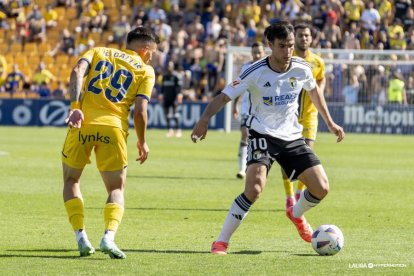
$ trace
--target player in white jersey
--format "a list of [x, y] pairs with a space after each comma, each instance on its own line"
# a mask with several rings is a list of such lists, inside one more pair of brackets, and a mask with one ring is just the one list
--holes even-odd
[[191, 136], [192, 141], [195, 142], [206, 137], [209, 120], [215, 114], [227, 103], [248, 90], [251, 96], [252, 112], [246, 123], [249, 133], [248, 159], [244, 192], [237, 197], [231, 206], [220, 234], [216, 241], [212, 243], [211, 254], [226, 254], [231, 236], [246, 216], [252, 204], [258, 199], [265, 187], [267, 175], [274, 161], [278, 162], [290, 179], [300, 179], [307, 187], [297, 203], [286, 211], [286, 215], [294, 224], [303, 240], [310, 243], [312, 235], [312, 229], [304, 217], [304, 213], [319, 203], [327, 194], [329, 190], [328, 178], [318, 158], [306, 143], [301, 133], [303, 128], [298, 122], [298, 96], [302, 88], [306, 90], [331, 132], [337, 136], [337, 142], [341, 141], [345, 135], [343, 129], [332, 120], [325, 101], [313, 77], [309, 64], [300, 58], [293, 58], [294, 42], [294, 30], [292, 25], [287, 22], [281, 21], [267, 27], [264, 33], [271, 51], [270, 55], [251, 66], [229, 85], [208, 105], [200, 119], [194, 127]]
[[[247, 142], [248, 134], [248, 130], [245, 123], [250, 113], [250, 101], [249, 96], [250, 94], [246, 91], [243, 95], [236, 98], [233, 102], [233, 114], [236, 119], [239, 118], [240, 122], [241, 140], [239, 145], [238, 156], [239, 171], [236, 176], [237, 178], [244, 179], [245, 175], [246, 168], [247, 150], [248, 143]], [[255, 42], [251, 47], [252, 61], [247, 62], [242, 65], [240, 73], [241, 74], [253, 64], [265, 56], [265, 52], [263, 44], [259, 42]], [[239, 106], [239, 101], [240, 103], [240, 109]]]

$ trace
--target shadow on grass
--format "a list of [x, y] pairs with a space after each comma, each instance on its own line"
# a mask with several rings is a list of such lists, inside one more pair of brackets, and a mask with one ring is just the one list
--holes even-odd
[[97, 260], [103, 260], [108, 258], [106, 257], [98, 258], [82, 257], [82, 258], [77, 254], [79, 254], [77, 250], [67, 249], [15, 249], [13, 250], [6, 250], [6, 252], [24, 252], [28, 253], [33, 252], [40, 252], [49, 253], [47, 252], [56, 253], [61, 253], [76, 252], [75, 255], [66, 256], [48, 255], [38, 255], [16, 254], [2, 254], [1, 253], [0, 258], [35, 258], [56, 259], [73, 259], [92, 260], [96, 261]]
[[[145, 249], [125, 249], [124, 252], [146, 253], [170, 254], [212, 254], [208, 251], [201, 251], [181, 250], [165, 250]], [[231, 252], [228, 254], [252, 255], [257, 255], [262, 253], [262, 251], [239, 251], [237, 252]]]
[[291, 254], [295, 256], [306, 257], [320, 257], [320, 255], [316, 254]]
[[[124, 209], [130, 210], [134, 210], [153, 211], [194, 211], [221, 212], [227, 212], [230, 210], [228, 209], [210, 209], [190, 208], [178, 208], [148, 207], [128, 207]], [[261, 212], [285, 212], [285, 210], [283, 209], [255, 209], [250, 211], [250, 213]], [[84, 209], [102, 209], [102, 207], [96, 208], [98, 207], [87, 207]]]
[[76, 256], [61, 256], [41, 255], [32, 255], [20, 254], [22, 255], [12, 254], [8, 255], [6, 254], [2, 254], [1, 253], [0, 258], [33, 258], [52, 259], [79, 259], [91, 261], [91, 260], [96, 261], [104, 260], [109, 258], [88, 258]]
[[188, 176], [174, 176], [156, 175], [152, 176], [132, 175], [128, 175], [128, 178], [134, 178], [153, 179], [159, 179], [178, 180], [190, 179], [195, 180], [221, 180], [225, 181], [232, 180], [238, 181], [237, 180], [234, 176], [234, 178], [226, 177], [202, 177], [196, 176], [198, 177]]

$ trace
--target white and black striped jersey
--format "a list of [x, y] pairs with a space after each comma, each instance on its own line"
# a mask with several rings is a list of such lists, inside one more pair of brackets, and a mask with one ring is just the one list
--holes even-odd
[[235, 81], [224, 88], [223, 93], [233, 99], [247, 91], [250, 93], [251, 109], [249, 118], [246, 123], [249, 128], [254, 130], [259, 133], [269, 135], [287, 141], [291, 141], [302, 137], [302, 127], [298, 122], [298, 96], [302, 89], [309, 91], [316, 87], [316, 82], [313, 77], [311, 68], [309, 64], [301, 58], [297, 57], [292, 57], [290, 66], [286, 72], [277, 72], [270, 68], [269, 61], [269, 57], [265, 57], [249, 66], [246, 70], [243, 71]]

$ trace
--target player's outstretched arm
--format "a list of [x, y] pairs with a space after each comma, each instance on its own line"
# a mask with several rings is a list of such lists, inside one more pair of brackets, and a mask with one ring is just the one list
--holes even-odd
[[318, 86], [315, 87], [315, 88], [310, 91], [309, 92], [310, 97], [315, 106], [327, 125], [330, 131], [331, 132], [337, 136], [337, 142], [341, 142], [344, 138], [345, 137], [345, 133], [342, 127], [336, 124], [333, 120], [330, 114], [323, 94], [320, 90]]
[[199, 140], [203, 140], [206, 136], [207, 135], [208, 125], [210, 118], [216, 114], [224, 105], [230, 101], [231, 101], [230, 97], [223, 93], [221, 93], [213, 99], [213, 101], [208, 104], [199, 121], [197, 122], [192, 131], [191, 136], [192, 141], [195, 143]]

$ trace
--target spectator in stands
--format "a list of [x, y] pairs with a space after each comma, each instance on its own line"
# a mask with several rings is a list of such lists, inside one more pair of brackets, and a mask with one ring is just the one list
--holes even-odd
[[8, 16], [8, 12], [7, 8], [3, 2], [0, 2], [0, 29], [9, 29], [9, 25], [7, 20]]
[[[388, 37], [387, 31], [383, 30], [380, 30], [378, 34], [377, 42], [377, 46], [380, 42], [381, 43], [383, 44], [383, 49], [385, 50], [389, 50], [391, 47], [389, 42]], [[378, 46], [376, 47], [379, 48]]]
[[257, 29], [255, 21], [252, 19], [251, 18], [248, 22], [246, 30], [246, 46], [250, 46], [255, 42], [256, 42]]
[[387, 100], [387, 94], [386, 90], [388, 86], [388, 76], [386, 75], [384, 66], [380, 65], [379, 65], [372, 78], [371, 79], [371, 83], [370, 87], [371, 91], [371, 103], [374, 104], [378, 104], [382, 105], [386, 104]]
[[405, 18], [407, 10], [410, 6], [411, 4], [411, 0], [395, 0], [394, 3], [394, 19], [396, 19], [397, 18], [401, 20]]
[[82, 54], [93, 47], [94, 47], [95, 43], [95, 42], [90, 36], [90, 32], [89, 28], [83, 27], [84, 28], [78, 27], [81, 29], [80, 33], [79, 38], [76, 42], [77, 46], [75, 51], [76, 55], [80, 55]]
[[78, 1], [76, 0], [55, 0], [54, 3], [55, 1], [55, 6], [60, 7], [68, 7], [73, 6], [74, 2], [74, 1]]
[[371, 35], [376, 31], [380, 23], [380, 15], [377, 9], [376, 10], [374, 5], [375, 5], [374, 1], [368, 1], [366, 9], [362, 12], [361, 19], [361, 23], [363, 28], [367, 30], [368, 30]]
[[[220, 23], [220, 19], [218, 15], [213, 15], [212, 20], [207, 23], [206, 28], [206, 34], [209, 38], [210, 35], [214, 40], [218, 38], [222, 27]], [[256, 29], [256, 23], [253, 21], [255, 20], [250, 20], [254, 22], [250, 22], [249, 27], [253, 26], [252, 27], [252, 28], [254, 31], [254, 38], [256, 35], [255, 31]]]
[[362, 28], [362, 33], [360, 37], [360, 48], [363, 49], [372, 49], [374, 41], [373, 36], [370, 32], [369, 30], [364, 28], [363, 30]]
[[402, 76], [398, 71], [394, 69], [391, 73], [391, 74], [388, 87], [388, 103], [393, 104], [402, 104], [407, 105], [407, 99], [404, 80]]
[[23, 13], [24, 16], [24, 11], [23, 2], [19, 0], [9, 0], [7, 8], [8, 14], [9, 17], [16, 18]]
[[33, 90], [37, 91], [40, 87], [43, 84], [47, 86], [51, 83], [49, 82], [56, 80], [56, 77], [48, 70], [47, 70], [45, 65], [42, 61], [38, 66], [32, 77], [32, 82], [31, 80]]
[[414, 28], [411, 28], [408, 33], [407, 44], [407, 50], [414, 50]]
[[91, 4], [92, 8], [96, 13], [96, 15], [91, 19], [90, 23], [90, 27], [93, 32], [96, 32], [101, 33], [107, 24], [108, 18], [107, 14], [105, 12], [105, 7], [104, 3], [100, 0], [94, 0]]
[[43, 82], [38, 86], [37, 91], [37, 92], [40, 98], [47, 98], [51, 97], [51, 92], [47, 84], [45, 83], [47, 82]]
[[18, 41], [23, 45], [21, 46], [25, 45], [25, 44], [29, 38], [30, 31], [29, 28], [29, 23], [26, 19], [24, 12], [20, 12], [16, 18], [16, 29], [15, 27], [16, 34], [16, 41]]
[[27, 21], [29, 22], [29, 40], [32, 41], [36, 42], [40, 42], [42, 43], [46, 41], [46, 24], [40, 9], [38, 5], [33, 5], [33, 10], [29, 13], [27, 17]]
[[336, 13], [332, 10], [327, 14], [326, 19], [326, 23], [323, 32], [325, 36], [326, 40], [330, 41], [332, 43], [332, 47], [334, 48], [338, 48], [341, 46], [342, 36], [340, 26], [336, 25], [337, 21], [337, 17]]
[[399, 55], [397, 58], [397, 59], [405, 63], [401, 64], [398, 64], [396, 67], [397, 71], [402, 75], [404, 80], [408, 80], [408, 78], [413, 72], [413, 67], [412, 63], [408, 54], [403, 54], [405, 55]]
[[158, 19], [153, 22], [153, 31], [159, 34], [160, 40], [169, 42], [172, 34], [172, 29], [170, 25], [161, 20]]
[[180, 25], [179, 30], [173, 33], [172, 35], [177, 44], [176, 47], [179, 49], [184, 49], [185, 45], [189, 38], [189, 35], [184, 26], [185, 25]]
[[128, 33], [131, 29], [131, 27], [128, 21], [127, 22], [127, 17], [126, 15], [122, 15], [117, 22], [113, 25], [112, 30], [112, 34], [108, 39], [110, 43], [116, 43], [120, 48], [126, 41], [126, 37]]
[[393, 23], [392, 25], [388, 27], [388, 31], [389, 41], [391, 49], [404, 49], [406, 48], [406, 44], [404, 31], [401, 19], [399, 18], [395, 18]]
[[155, 4], [149, 11], [147, 15], [149, 20], [153, 22], [156, 20], [160, 20], [165, 21], [167, 18], [167, 16], [165, 12], [160, 6], [158, 3], [155, 3]]
[[60, 53], [66, 54], [68, 55], [72, 55], [74, 54], [75, 46], [75, 38], [67, 28], [65, 28], [62, 33], [60, 41], [56, 44], [55, 48], [49, 53], [52, 57]]
[[300, 7], [303, 6], [302, 2], [294, 0], [287, 0], [284, 5], [283, 13], [287, 16], [289, 21], [294, 21], [296, 18], [300, 10]]
[[182, 26], [183, 23], [184, 25], [184, 14], [182, 10], [181, 11], [178, 4], [174, 4], [171, 6], [171, 10], [167, 15], [167, 21], [171, 26], [174, 31], [177, 31], [181, 29], [180, 26]]
[[5, 92], [3, 91], [2, 90], [3, 86], [5, 83], [7, 76], [7, 62], [4, 56], [0, 54], [0, 92]]
[[358, 103], [358, 95], [360, 88], [360, 86], [358, 81], [358, 77], [356, 74], [352, 74], [350, 78], [350, 83], [343, 88], [342, 93], [346, 105], [354, 105]]
[[201, 23], [201, 18], [200, 16], [196, 16], [193, 23], [187, 25], [187, 32], [190, 36], [194, 36], [195, 37], [197, 41], [202, 41], [204, 37], [205, 33], [205, 30], [202, 24]]
[[7, 75], [5, 83], [5, 91], [11, 94], [13, 94], [19, 91], [23, 86], [26, 80], [25, 81], [25, 76], [21, 73], [17, 64], [13, 64], [12, 71]]
[[[346, 31], [345, 34], [344, 38], [343, 47], [345, 49], [355, 49], [359, 50], [361, 48], [359, 39], [357, 38], [354, 32], [350, 32]], [[353, 51], [346, 51], [338, 56], [342, 59], [346, 59], [353, 60], [354, 58], [354, 56]]]
[[65, 99], [68, 94], [67, 88], [68, 86], [68, 84], [66, 84], [62, 81], [58, 81], [58, 83], [57, 88], [52, 91], [52, 97], [56, 99]]
[[378, 11], [380, 15], [381, 21], [381, 25], [388, 28], [389, 22], [392, 22], [393, 14], [393, 10], [392, 1], [386, 0], [378, 0], [376, 1], [377, 3]]
[[92, 22], [98, 15], [96, 11], [93, 7], [93, 4], [89, 2], [88, 2], [86, 6], [86, 7], [83, 8], [82, 13], [80, 17], [80, 25], [82, 28], [86, 27], [92, 30]]
[[363, 66], [359, 65], [356, 65], [351, 72], [356, 75], [358, 80], [360, 89], [358, 95], [358, 102], [362, 103], [366, 103], [370, 102], [370, 96], [368, 88], [368, 80], [365, 69]]
[[46, 9], [43, 14], [43, 17], [45, 21], [46, 27], [49, 28], [55, 27], [57, 26], [58, 14], [52, 7], [50, 4], [46, 4]]
[[[345, 10], [342, 3], [341, 4], [341, 0], [329, 0], [328, 2], [327, 0], [327, 4], [336, 14], [338, 19], [339, 18], [343, 18], [345, 14]], [[320, 6], [323, 10], [323, 1], [320, 5]]]
[[414, 11], [413, 7], [409, 7], [411, 8], [408, 8], [405, 18], [402, 20], [404, 31], [407, 32], [414, 27]]
[[407, 98], [407, 103], [411, 105], [414, 105], [414, 78], [413, 76], [409, 76], [407, 84], [406, 92]]
[[346, 1], [344, 5], [345, 14], [346, 22], [348, 25], [352, 23], [352, 22], [359, 23], [361, 15], [361, 13], [364, 7], [364, 2], [361, 0], [353, 0], [349, 1]]
[[312, 26], [320, 31], [322, 31], [325, 25], [326, 20], [326, 16], [324, 15], [322, 10], [319, 5], [314, 5], [311, 7], [312, 25]]

